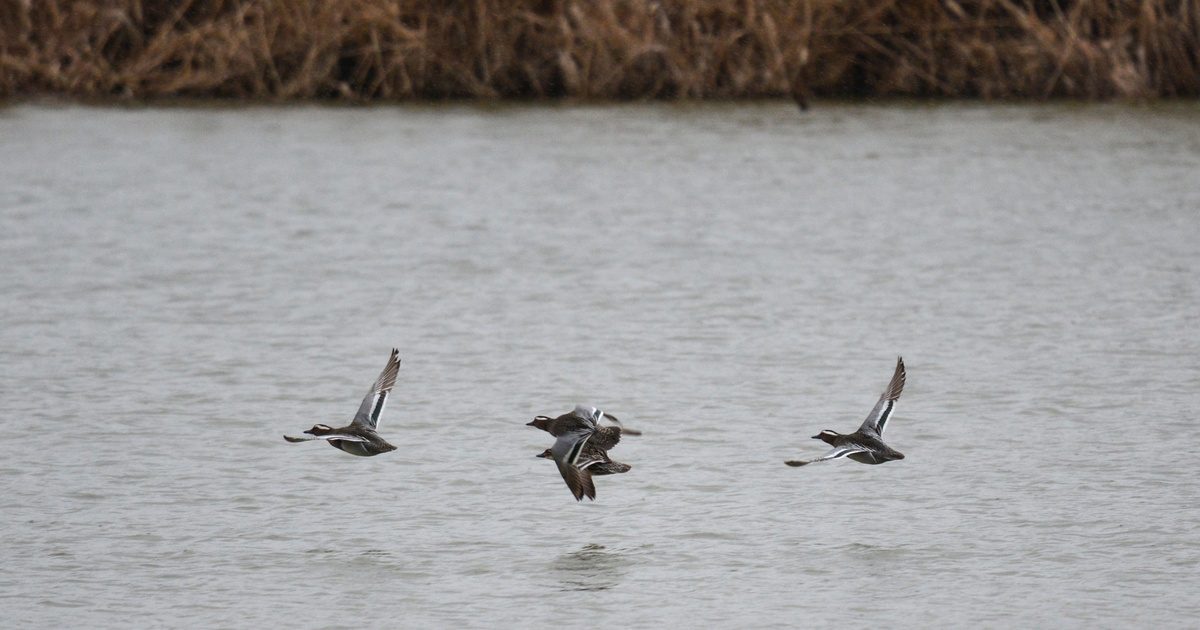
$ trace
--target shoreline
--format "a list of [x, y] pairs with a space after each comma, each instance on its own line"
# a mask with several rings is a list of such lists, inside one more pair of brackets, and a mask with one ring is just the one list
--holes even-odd
[[340, 109], [349, 111], [378, 109], [415, 110], [456, 108], [484, 110], [539, 108], [550, 110], [625, 108], [633, 109], [648, 108], [676, 109], [733, 107], [785, 107], [795, 110], [798, 116], [829, 109], [863, 108], [868, 109], [1009, 108], [1041, 107], [1052, 108], [1118, 108], [1131, 110], [1182, 109], [1200, 109], [1200, 99], [1189, 97], [1160, 97], [1156, 98], [1122, 97], [1091, 99], [1062, 97], [1043, 99], [1021, 98], [987, 99], [968, 97], [919, 98], [902, 96], [853, 98], [849, 97], [833, 97], [812, 101], [808, 110], [800, 110], [791, 99], [781, 97], [701, 99], [639, 99], [635, 100], [558, 98], [551, 99], [507, 98], [484, 99], [467, 97], [448, 99], [366, 100], [353, 101], [319, 98], [224, 98], [197, 96], [191, 97], [109, 98], [75, 97], [52, 94], [36, 94], [0, 98], [0, 110], [23, 108], [148, 109], [201, 109], [224, 110], [261, 109]]

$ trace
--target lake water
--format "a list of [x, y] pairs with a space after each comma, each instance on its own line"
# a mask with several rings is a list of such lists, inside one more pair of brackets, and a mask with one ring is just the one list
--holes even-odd
[[[821, 105], [805, 115], [784, 104], [359, 108], [119, 109], [23, 105], [0, 109], [0, 411], [6, 434], [0, 465], [0, 617], [5, 627], [607, 627], [930, 626], [1194, 627], [1200, 615], [1200, 437], [1200, 104], [1154, 106]], [[611, 451], [633, 471], [598, 479], [595, 503], [576, 504], [551, 463], [534, 457], [552, 438], [524, 424], [534, 415], [563, 413], [577, 403], [595, 404], [644, 432]], [[404, 362], [380, 432], [400, 450], [364, 460], [317, 443], [285, 444], [281, 434], [348, 421], [394, 345]], [[854, 431], [885, 385], [900, 353], [909, 377], [886, 437], [907, 459], [874, 467], [843, 460], [794, 469], [781, 462], [824, 453], [818, 430]]]

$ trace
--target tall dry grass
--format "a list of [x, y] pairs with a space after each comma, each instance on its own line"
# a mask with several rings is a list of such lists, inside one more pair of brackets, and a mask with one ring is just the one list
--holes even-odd
[[703, 98], [824, 95], [851, 96], [1081, 97], [1200, 95], [1200, 0], [217, 0], [0, 0], [0, 96], [51, 94], [79, 97], [214, 97], [392, 99], [468, 97]]

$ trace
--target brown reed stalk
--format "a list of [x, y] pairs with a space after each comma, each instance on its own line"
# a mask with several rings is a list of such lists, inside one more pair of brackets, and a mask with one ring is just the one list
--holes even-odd
[[795, 95], [1044, 98], [1174, 97], [1200, 95], [1200, 0], [181, 0], [0, 0], [0, 97], [47, 94], [86, 98], [153, 98], [166, 97], [400, 99], [455, 98], [747, 98]]

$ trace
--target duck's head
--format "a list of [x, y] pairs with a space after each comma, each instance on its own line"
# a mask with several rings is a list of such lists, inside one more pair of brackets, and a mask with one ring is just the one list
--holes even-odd
[[327, 435], [335, 430], [331, 427], [324, 424], [315, 424], [310, 430], [304, 431], [304, 433], [316, 436]]
[[526, 426], [532, 426], [542, 430], [547, 430], [548, 425], [552, 418], [545, 416], [540, 415], [535, 417], [532, 421], [526, 424]]
[[832, 445], [834, 444], [834, 440], [841, 434], [831, 430], [822, 430], [819, 434], [812, 436], [814, 440], [815, 439], [819, 439], [823, 441]]
[[553, 459], [553, 455], [551, 449], [547, 449], [535, 457], [542, 458]]

